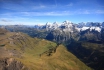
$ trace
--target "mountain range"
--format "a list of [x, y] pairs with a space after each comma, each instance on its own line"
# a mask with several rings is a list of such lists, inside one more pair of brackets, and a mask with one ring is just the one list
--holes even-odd
[[61, 43], [68, 41], [71, 39], [77, 40], [78, 41], [87, 40], [91, 40], [100, 41], [104, 39], [104, 22], [100, 23], [101, 22], [90, 22], [84, 23], [84, 22], [76, 24], [73, 23], [68, 21], [65, 21], [61, 24], [57, 24], [59, 23], [55, 22], [52, 24], [46, 23], [46, 25], [35, 25], [34, 28], [42, 30], [45, 29], [48, 31], [46, 32], [50, 32], [46, 35], [46, 39], [47, 39]]
[[60, 24], [56, 22], [55, 22], [52, 24], [48, 22], [44, 25], [35, 25], [31, 26], [25, 25], [4, 25], [6, 26], [2, 25], [0, 27], [3, 28], [4, 28], [12, 32], [22, 32], [27, 34], [34, 38], [35, 37], [39, 38], [40, 39], [45, 39], [51, 41], [52, 41], [58, 44], [62, 44], [66, 47], [68, 51], [72, 53], [83, 62], [88, 66], [89, 66], [95, 70], [104, 70], [104, 66], [103, 68], [104, 62], [104, 22], [100, 23], [101, 22], [90, 22], [84, 23], [84, 22], [76, 24], [72, 22], [68, 21], [65, 21], [61, 24]]
[[61, 44], [57, 44], [53, 42], [43, 39], [33, 38], [23, 33], [19, 32], [10, 32], [7, 30], [3, 28], [0, 28], [0, 70], [82, 70], [80, 69], [85, 70], [91, 70], [91, 68], [87, 66], [75, 56], [70, 52]]
[[89, 29], [90, 29], [90, 31], [94, 30], [100, 32], [103, 27], [104, 29], [104, 22], [100, 23], [101, 22], [87, 22], [85, 23], [83, 22], [76, 24], [69, 21], [64, 21], [64, 22], [60, 24], [56, 22], [55, 22], [52, 24], [48, 22], [44, 25], [35, 25], [34, 28], [41, 29], [47, 28], [45, 29], [50, 30], [61, 29], [65, 29], [71, 31], [69, 32], [73, 32], [72, 28], [73, 30], [73, 28], [77, 30], [78, 31], [83, 31]]

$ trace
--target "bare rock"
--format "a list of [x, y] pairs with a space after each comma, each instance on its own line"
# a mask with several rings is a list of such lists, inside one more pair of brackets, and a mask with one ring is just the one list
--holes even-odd
[[13, 58], [5, 58], [3, 59], [4, 58], [0, 59], [0, 70], [25, 70], [23, 69], [28, 70], [21, 62], [16, 60]]

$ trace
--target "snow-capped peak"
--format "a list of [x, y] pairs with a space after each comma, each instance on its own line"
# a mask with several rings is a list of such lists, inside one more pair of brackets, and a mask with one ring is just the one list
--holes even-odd
[[80, 28], [81, 32], [82, 31], [89, 29], [89, 27], [84, 27]]
[[47, 21], [46, 25], [50, 25], [49, 21], [48, 23]]
[[99, 27], [95, 27], [95, 30], [99, 32], [101, 32], [101, 28]]
[[67, 20], [62, 23], [64, 24], [70, 24], [72, 22]]
[[83, 22], [76, 24], [74, 24], [70, 21], [64, 21], [64, 22], [60, 24], [57, 22], [52, 23], [54, 24], [47, 22], [46, 25], [38, 25], [34, 27], [38, 28], [42, 27], [40, 28], [46, 28], [48, 30], [63, 29], [65, 30], [63, 31], [71, 31], [75, 30], [80, 31], [84, 31], [88, 29], [91, 31], [94, 30], [100, 32], [102, 28], [103, 26], [104, 28], [104, 21], [103, 23], [97, 22], [86, 22], [88, 23]]

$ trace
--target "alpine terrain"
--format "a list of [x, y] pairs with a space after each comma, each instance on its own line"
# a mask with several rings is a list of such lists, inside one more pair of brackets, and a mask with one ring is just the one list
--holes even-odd
[[[17, 43], [18, 43], [20, 47], [20, 45], [21, 44], [25, 47], [24, 48], [22, 47], [21, 46], [22, 50], [23, 50], [29, 53], [30, 47], [32, 48], [36, 48], [40, 49], [38, 46], [36, 47], [32, 46], [37, 44], [39, 43], [37, 43], [35, 44], [34, 37], [40, 38], [35, 41], [41, 43], [42, 42], [42, 44], [39, 44], [40, 48], [41, 46], [42, 48], [41, 49], [46, 48], [46, 47], [42, 47], [44, 43], [46, 45], [44, 42], [41, 41], [45, 41], [47, 40], [52, 41], [58, 44], [59, 45], [54, 45], [55, 50], [53, 54], [53, 52], [52, 45], [50, 50], [49, 46], [51, 45], [47, 45], [48, 48], [47, 50], [49, 50], [46, 52], [44, 51], [46, 55], [47, 53], [49, 54], [50, 57], [46, 57], [45, 55], [45, 59], [50, 59], [52, 60], [48, 62], [54, 61], [55, 60], [52, 59], [56, 58], [56, 54], [55, 56], [56, 52], [57, 52], [57, 58], [59, 57], [61, 60], [61, 56], [63, 63], [66, 59], [66, 62], [70, 61], [69, 58], [70, 57], [69, 52], [73, 53], [73, 54], [88, 66], [95, 70], [104, 70], [104, 66], [103, 68], [104, 62], [104, 22], [100, 23], [102, 22], [83, 22], [76, 24], [72, 22], [68, 21], [64, 21], [63, 23], [54, 22], [53, 24], [48, 22], [44, 25], [35, 25], [31, 26], [25, 25], [1, 25], [0, 27], [3, 28], [4, 28], [14, 33], [17, 33], [17, 35], [16, 35], [17, 37], [19, 32], [21, 35], [21, 32], [25, 33], [32, 37], [32, 42], [27, 39], [22, 42], [29, 41], [25, 43], [25, 46], [24, 45], [24, 44], [16, 42]], [[43, 55], [41, 55], [42, 53], [39, 52], [40, 50], [38, 50], [39, 55], [41, 56], [42, 59], [43, 57]], [[63, 46], [59, 44], [63, 44], [65, 47], [57, 47], [59, 46]], [[68, 53], [63, 52], [65, 48], [67, 52]], [[63, 65], [65, 66], [61, 65], [67, 69], [67, 66]], [[14, 39], [12, 43], [14, 46]], [[57, 48], [62, 48], [58, 51], [57, 50], [59, 49]], [[34, 53], [38, 53], [35, 51], [33, 51]], [[56, 61], [57, 60], [55, 59], [56, 65], [57, 67]], [[52, 65], [54, 69], [55, 66], [53, 65]], [[49, 53], [47, 52], [50, 52], [51, 50], [51, 53]], [[59, 54], [60, 52], [60, 56], [58, 56]], [[18, 41], [18, 37], [17, 40], [15, 41]], [[31, 42], [32, 44], [28, 43]], [[3, 43], [1, 46], [4, 45]], [[26, 49], [25, 48], [28, 48], [28, 50]], [[13, 35], [14, 37], [16, 36], [14, 35]], [[40, 40], [40, 41], [36, 41], [38, 40]], [[59, 62], [61, 63], [60, 60]], [[75, 70], [77, 69], [72, 69]], [[82, 70], [84, 69], [79, 69]], [[23, 37], [25, 37], [24, 35]], [[11, 38], [10, 40], [12, 40]], [[64, 58], [65, 56], [65, 60]], [[69, 63], [68, 65], [70, 65]], [[27, 38], [27, 35], [26, 36]], [[27, 46], [29, 47], [26, 47]], [[32, 50], [31, 52], [32, 53]]]
[[61, 44], [57, 44], [53, 42], [43, 39], [39, 39], [35, 37], [33, 38], [29, 36], [26, 34], [19, 32], [11, 32], [3, 28], [0, 28], [0, 70], [91, 70], [91, 68], [87, 66], [75, 56], [71, 53], [68, 51], [67, 51], [66, 47], [65, 47]]

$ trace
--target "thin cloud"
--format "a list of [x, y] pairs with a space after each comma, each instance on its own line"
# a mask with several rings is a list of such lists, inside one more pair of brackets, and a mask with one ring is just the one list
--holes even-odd
[[33, 10], [38, 9], [46, 8], [46, 6], [41, 4], [40, 5], [31, 7], [31, 9], [35, 9]]
[[73, 3], [68, 3], [70, 4], [66, 5], [67, 6], [73, 6]]
[[40, 8], [45, 8], [47, 6], [41, 5], [40, 4]]
[[12, 22], [12, 20], [1, 19], [2, 22]]
[[96, 13], [99, 14], [104, 14], [104, 10], [97, 10]]
[[60, 11], [62, 12], [58, 11], [54, 11], [50, 12], [22, 12], [21, 11], [22, 15], [27, 16], [64, 16], [71, 15], [70, 12], [66, 11]]
[[80, 9], [76, 11], [76, 14], [92, 14], [92, 12], [88, 10], [84, 10]]
[[28, 11], [24, 12], [20, 12], [10, 13], [0, 14], [0, 16], [5, 17], [5, 16], [12, 17], [19, 15], [19, 17], [27, 17], [40, 16], [65, 16], [74, 15], [81, 14], [79, 15], [83, 14], [87, 14], [85, 15], [90, 14], [104, 14], [104, 10], [88, 10], [78, 9], [80, 10], [71, 11], [73, 10], [67, 11], [69, 10], [63, 11], [52, 11], [46, 12], [48, 11], [42, 12], [26, 12]]

